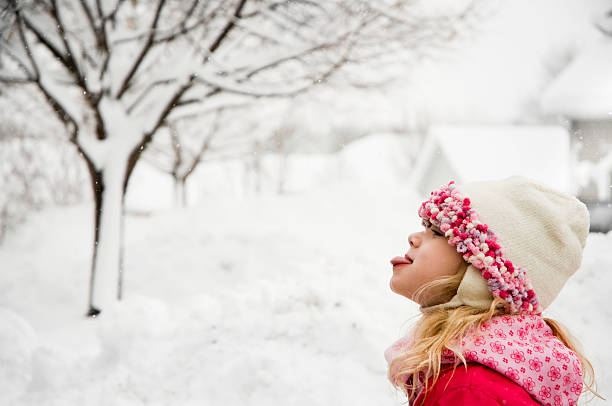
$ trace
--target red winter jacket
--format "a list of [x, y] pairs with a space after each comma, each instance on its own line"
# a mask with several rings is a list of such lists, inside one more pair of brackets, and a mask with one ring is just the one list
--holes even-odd
[[[459, 349], [470, 365], [466, 371], [465, 366], [459, 365], [453, 374], [451, 366], [457, 362], [455, 354], [449, 348], [442, 351], [441, 363], [444, 367], [442, 376], [425, 398], [425, 405], [459, 405], [464, 404], [507, 405], [549, 405], [570, 406], [576, 404], [583, 389], [580, 359], [560, 339], [555, 336], [545, 320], [536, 315], [514, 315], [495, 317], [481, 324], [477, 332], [471, 331], [461, 339]], [[394, 361], [413, 346], [414, 334], [410, 333], [395, 343], [385, 351], [385, 357], [391, 367]], [[391, 381], [396, 382], [398, 378], [406, 380], [406, 376], [398, 376], [399, 364], [395, 364], [390, 370]], [[420, 392], [423, 386], [420, 380], [415, 388]]]
[[515, 406], [534, 406], [540, 404], [529, 395], [521, 386], [497, 372], [482, 365], [474, 363], [467, 363], [467, 370], [462, 364], [453, 371], [452, 367], [442, 371], [438, 380], [427, 394], [420, 393], [413, 404], [417, 406], [449, 406], [472, 405], [496, 406], [500, 405]]

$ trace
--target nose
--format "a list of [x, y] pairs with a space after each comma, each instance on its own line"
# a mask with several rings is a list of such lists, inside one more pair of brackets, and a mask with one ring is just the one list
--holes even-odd
[[408, 240], [410, 247], [414, 248], [419, 246], [421, 242], [421, 238], [422, 232], [416, 232], [418, 233], [413, 233], [409, 235]]

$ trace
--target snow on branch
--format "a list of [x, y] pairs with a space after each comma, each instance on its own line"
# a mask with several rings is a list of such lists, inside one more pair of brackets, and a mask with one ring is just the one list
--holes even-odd
[[150, 4], [99, 0], [49, 0], [46, 7], [19, 5], [13, 0], [9, 12], [16, 20], [15, 26], [21, 47], [3, 40], [0, 52], [14, 63], [3, 65], [0, 81], [17, 86], [29, 81], [36, 84], [65, 124], [70, 124], [100, 140], [108, 137], [106, 125], [113, 121], [98, 108], [103, 98], [118, 100], [128, 119], [145, 123], [142, 148], [173, 112], [192, 105], [192, 110], [207, 109], [197, 106], [223, 94], [249, 99], [294, 96], [326, 80], [348, 63], [354, 65], [370, 60], [384, 60], [388, 51], [398, 52], [402, 44], [410, 43], [409, 33], [420, 41], [435, 41], [448, 35], [446, 27], [437, 27], [446, 33], [436, 36], [436, 19], [415, 17], [407, 11], [411, 4], [394, 0], [367, 0], [358, 4], [337, 0], [322, 2], [305, 0], [281, 1], [259, 1], [247, 0], [213, 1], [193, 0], [182, 2], [150, 0]]
[[166, 0], [159, 0], [151, 25], [150, 31], [145, 43], [142, 48], [139, 54], [135, 59], [130, 69], [123, 80], [116, 94], [116, 98], [120, 99], [130, 86], [130, 82], [152, 46], [160, 15]]
[[284, 97], [293, 96], [304, 91], [313, 85], [316, 81], [285, 87], [287, 88], [276, 88], [273, 90], [250, 84], [240, 84], [234, 81], [211, 75], [207, 76], [201, 75], [197, 75], [197, 82], [201, 83], [220, 91], [224, 92], [253, 97]]
[[293, 46], [294, 44], [276, 36], [271, 33], [267, 32], [252, 25], [246, 23], [240, 19], [234, 19], [234, 24], [243, 30], [270, 43], [284, 46], [289, 47]]
[[211, 102], [204, 107], [197, 105], [190, 109], [183, 108], [175, 111], [172, 115], [168, 117], [168, 120], [173, 121], [177, 121], [193, 119], [222, 111], [230, 111], [234, 109], [241, 109], [249, 106], [253, 104], [253, 100], [245, 101], [243, 98], [242, 100]]
[[[9, 48], [6, 44], [0, 43], [0, 47], [5, 55], [16, 64], [18, 68], [21, 72], [25, 74], [26, 78], [31, 81], [35, 81], [34, 76], [35, 74], [28, 68], [27, 63], [17, 56], [13, 49]], [[9, 75], [6, 77], [15, 77], [13, 73], [13, 75]]]

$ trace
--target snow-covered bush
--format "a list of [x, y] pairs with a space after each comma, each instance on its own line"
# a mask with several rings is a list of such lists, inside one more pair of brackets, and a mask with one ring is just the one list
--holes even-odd
[[0, 244], [5, 237], [8, 231], [12, 229], [26, 218], [28, 212], [50, 205], [63, 205], [72, 203], [82, 200], [84, 193], [84, 171], [73, 147], [64, 141], [48, 137], [43, 137], [27, 134], [16, 125], [9, 122], [2, 122], [0, 126]]

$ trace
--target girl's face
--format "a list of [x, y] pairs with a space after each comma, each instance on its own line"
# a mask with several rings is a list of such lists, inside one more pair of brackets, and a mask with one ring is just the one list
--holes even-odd
[[410, 235], [408, 239], [411, 248], [404, 256], [392, 258], [393, 274], [390, 283], [391, 290], [423, 306], [432, 305], [444, 295], [444, 286], [429, 287], [416, 298], [415, 293], [425, 284], [439, 278], [454, 275], [466, 269], [467, 264], [456, 250], [448, 241], [441, 231], [434, 225], [424, 225], [424, 230]]

